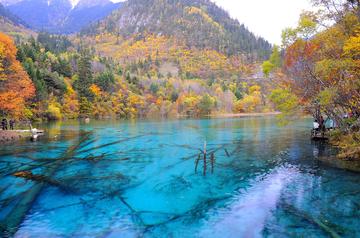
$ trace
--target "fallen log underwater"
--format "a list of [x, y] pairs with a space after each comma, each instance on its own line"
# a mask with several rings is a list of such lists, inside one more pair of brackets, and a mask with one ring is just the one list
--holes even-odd
[[[71, 162], [75, 158], [84, 160], [88, 159], [91, 161], [96, 161], [98, 157], [104, 157], [104, 154], [97, 157], [92, 155], [88, 155], [84, 158], [78, 157], [78, 154], [93, 151], [94, 148], [88, 149], [81, 149], [92, 143], [82, 143], [88, 140], [88, 137], [85, 137], [76, 144], [72, 146], [66, 151], [65, 155], [57, 160], [53, 161], [47, 161], [46, 159], [42, 160], [47, 163], [34, 166], [32, 169], [38, 168], [36, 166], [41, 166], [48, 165], [49, 169], [44, 172], [44, 175], [38, 177], [36, 176], [31, 176], [31, 174], [23, 174], [23, 176], [19, 176], [22, 174], [17, 174], [18, 176], [26, 178], [33, 180], [36, 184], [23, 194], [21, 200], [12, 210], [6, 218], [0, 223], [3, 230], [7, 232], [7, 234], [16, 234], [17, 228], [21, 223], [27, 212], [31, 207], [36, 198], [41, 192], [42, 188], [47, 184], [54, 185], [54, 186], [58, 185], [57, 183], [45, 178], [51, 178], [54, 173], [55, 173], [57, 168], [63, 164], [62, 162]], [[131, 212], [134, 218], [135, 222], [145, 227], [149, 227], [145, 224], [140, 215], [143, 211], [137, 211], [131, 207], [130, 203], [127, 203], [125, 199], [118, 194], [117, 196], [122, 202]], [[137, 136], [131, 138], [123, 139], [113, 142], [104, 144], [96, 147], [97, 149], [112, 145], [123, 142], [127, 140], [134, 139], [142, 136]], [[224, 147], [220, 147], [209, 151], [210, 152], [216, 152]], [[176, 215], [169, 220], [175, 220], [181, 217]], [[191, 156], [187, 159], [189, 159], [193, 156]]]
[[[8, 215], [4, 219], [0, 221], [0, 227], [4, 236], [13, 236], [17, 231], [19, 226], [30, 209], [33, 203], [42, 190], [46, 182], [37, 182], [26, 192], [25, 192], [21, 199], [11, 210]], [[80, 148], [82, 143], [89, 139], [90, 133], [87, 132], [78, 142], [68, 148], [63, 157], [62, 157], [57, 160], [55, 160], [53, 164], [47, 168], [47, 169], [43, 174], [47, 177], [51, 177], [56, 172], [58, 167], [62, 165], [63, 162], [75, 155], [76, 150]]]
[[35, 182], [43, 182], [52, 186], [54, 186], [60, 188], [62, 191], [74, 193], [74, 191], [71, 187], [67, 186], [56, 180], [50, 178], [46, 176], [42, 175], [33, 174], [32, 172], [28, 171], [21, 171], [13, 174], [13, 176], [21, 178]]
[[[10, 169], [8, 168], [0, 169], [0, 176], [8, 176], [13, 174], [19, 171], [29, 171], [46, 166], [52, 165], [58, 159], [54, 158], [55, 159], [49, 159], [45, 158], [41, 159], [32, 158], [28, 156], [23, 157], [35, 162], [45, 162], [43, 163], [34, 164], [32, 163], [24, 163], [16, 161], [11, 161], [18, 165]], [[110, 154], [103, 153], [99, 156], [88, 155], [84, 157], [78, 156], [80, 154], [93, 151], [93, 150], [107, 147], [113, 145], [119, 144], [130, 140], [145, 136], [151, 134], [146, 134], [127, 138], [123, 138], [119, 140], [101, 145], [80, 151], [77, 151], [75, 155], [71, 158], [67, 159], [67, 163], [82, 160], [87, 160], [90, 162], [95, 162], [101, 157], [109, 156], [114, 155], [123, 154], [126, 152], [118, 152]], [[92, 143], [96, 142], [96, 140], [91, 140], [81, 145], [80, 149], [85, 147]], [[29, 150], [21, 150], [16, 154], [21, 155], [21, 153], [30, 152], [39, 152], [34, 149]], [[128, 160], [128, 158], [121, 158], [118, 160]], [[41, 152], [45, 152], [45, 150], [39, 150]], [[53, 147], [57, 149], [62, 147]], [[12, 155], [10, 153], [4, 155]], [[26, 165], [28, 167], [22, 167]], [[0, 154], [3, 155], [5, 154]]]
[[[61, 180], [55, 180], [51, 179], [61, 165], [67, 165], [77, 161], [87, 161], [92, 163], [100, 161], [110, 155], [121, 154], [120, 152], [111, 154], [104, 153], [97, 156], [90, 154], [84, 157], [78, 156], [81, 154], [104, 148], [134, 139], [146, 136], [147, 135], [151, 135], [151, 133], [147, 133], [131, 137], [125, 138], [86, 149], [84, 148], [95, 142], [95, 139], [90, 139], [91, 132], [83, 132], [79, 135], [80, 139], [73, 145], [67, 148], [64, 154], [57, 159], [42, 159], [28, 158], [30, 161], [43, 162], [43, 163], [32, 164], [28, 163], [21, 163], [21, 165], [14, 167], [11, 170], [1, 174], [1, 176], [7, 176], [11, 175], [33, 181], [35, 184], [28, 190], [11, 198], [18, 198], [19, 200], [4, 219], [0, 221], [0, 234], [5, 237], [12, 236], [16, 233], [19, 226], [30, 209], [33, 203], [41, 192], [45, 185], [55, 186], [68, 192], [74, 192], [75, 188], [62, 183]], [[46, 168], [41, 175], [32, 174], [30, 171], [39, 168]], [[111, 160], [127, 161], [130, 158], [125, 158], [112, 158]], [[125, 178], [116, 173], [113, 177], [120, 179]], [[30, 150], [20, 150], [19, 152], [37, 151], [32, 149]], [[9, 199], [1, 205], [7, 204], [12, 200]]]

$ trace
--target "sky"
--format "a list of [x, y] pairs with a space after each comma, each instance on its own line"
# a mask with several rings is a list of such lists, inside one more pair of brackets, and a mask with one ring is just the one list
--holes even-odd
[[312, 6], [309, 0], [211, 0], [229, 12], [231, 17], [239, 20], [239, 22], [244, 24], [248, 29], [257, 35], [263, 37], [271, 43], [281, 45], [281, 33], [284, 28], [289, 27], [294, 27], [296, 26], [300, 15], [303, 10], [311, 10]]
[[[299, 16], [303, 10], [311, 10], [311, 5], [310, 0], [211, 0], [224, 9], [229, 12], [231, 17], [239, 20], [239, 22], [244, 24], [248, 29], [256, 35], [264, 38], [273, 44], [281, 45], [281, 33], [284, 28], [297, 26]], [[123, 0], [113, 0], [111, 1], [118, 2]]]

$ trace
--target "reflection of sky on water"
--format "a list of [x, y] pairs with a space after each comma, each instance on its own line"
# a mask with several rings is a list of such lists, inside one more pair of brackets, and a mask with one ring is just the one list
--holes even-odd
[[272, 211], [275, 210], [280, 198], [283, 187], [292, 181], [292, 177], [296, 176], [297, 172], [295, 169], [283, 167], [275, 170], [271, 173], [267, 175], [258, 182], [253, 184], [248, 190], [239, 191], [239, 194], [234, 196], [229, 204], [224, 211], [217, 211], [221, 214], [217, 217], [211, 217], [209, 222], [205, 223], [203, 231], [200, 231], [200, 237], [239, 237], [240, 234], [243, 237], [262, 237], [262, 232], [266, 224], [266, 220], [270, 216]]

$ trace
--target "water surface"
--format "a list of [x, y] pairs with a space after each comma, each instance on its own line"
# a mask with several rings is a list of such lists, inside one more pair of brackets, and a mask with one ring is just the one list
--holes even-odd
[[[260, 118], [124, 122], [120, 121], [92, 122], [88, 124], [73, 122], [60, 123], [42, 126], [47, 128], [48, 136], [35, 143], [22, 142], [15, 145], [0, 147], [0, 217], [3, 236], [30, 237], [224, 237], [360, 237], [360, 175], [327, 166], [317, 160], [318, 156], [328, 152], [329, 148], [325, 145], [310, 142], [309, 135], [310, 120], [300, 120], [287, 127], [278, 127], [274, 118]], [[206, 140], [208, 157], [206, 176], [204, 176], [203, 161], [198, 164], [198, 170], [195, 174], [195, 162]], [[13, 173], [26, 170], [41, 176], [41, 181], [33, 181], [15, 177]], [[212, 172], [210, 156], [214, 152], [215, 163]]]

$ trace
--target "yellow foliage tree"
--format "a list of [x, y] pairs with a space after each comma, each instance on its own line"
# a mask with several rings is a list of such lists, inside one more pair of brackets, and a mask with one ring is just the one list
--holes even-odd
[[252, 85], [254, 86], [249, 87], [248, 91], [249, 93], [242, 98], [244, 99], [239, 100], [236, 102], [235, 103], [235, 108], [236, 112], [253, 112], [257, 111], [257, 107], [261, 104], [262, 100], [261, 95], [261, 87], [257, 85]]
[[62, 112], [63, 116], [69, 119], [73, 119], [78, 118], [79, 114], [79, 105], [78, 96], [76, 92], [73, 88], [68, 78], [65, 78], [65, 82], [67, 89], [63, 99], [62, 108]]

